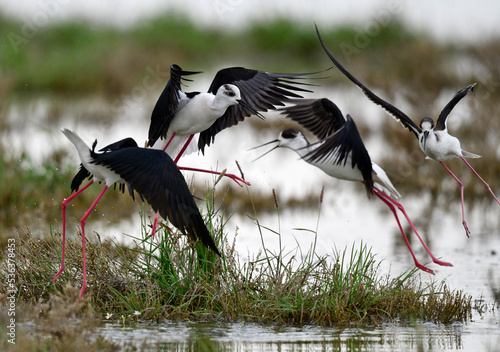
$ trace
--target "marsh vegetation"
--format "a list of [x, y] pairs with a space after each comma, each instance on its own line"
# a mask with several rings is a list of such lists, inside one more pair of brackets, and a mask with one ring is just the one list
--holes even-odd
[[[19, 315], [26, 324], [24, 338], [17, 350], [89, 350], [87, 337], [107, 318], [121, 322], [177, 320], [274, 323], [296, 325], [306, 324], [326, 326], [373, 325], [385, 322], [410, 323], [418, 320], [439, 323], [470, 322], [473, 307], [471, 295], [441, 282], [423, 283], [413, 270], [387, 275], [378, 272], [379, 263], [368, 245], [357, 243], [348, 248], [332, 249], [330, 255], [317, 255], [314, 242], [307, 248], [285, 246], [270, 250], [262, 240], [261, 252], [244, 255], [236, 251], [234, 240], [225, 227], [228, 218], [237, 213], [250, 215], [255, 224], [255, 241], [261, 241], [263, 229], [281, 237], [279, 228], [265, 228], [259, 224], [259, 215], [266, 211], [279, 220], [280, 209], [309, 206], [322, 208], [317, 195], [309, 195], [277, 202], [273, 194], [259, 190], [192, 183], [210, 230], [223, 252], [222, 258], [189, 243], [165, 222], [157, 238], [150, 238], [145, 207], [118, 192], [107, 192], [96, 212], [105, 213], [109, 224], [130, 216], [143, 216], [143, 226], [124, 243], [108, 238], [105, 233], [89, 234], [87, 252], [89, 289], [83, 301], [76, 300], [82, 274], [81, 239], [76, 236], [68, 241], [66, 271], [56, 283], [49, 283], [60, 262], [60, 203], [69, 193], [69, 185], [76, 170], [71, 150], [55, 149], [40, 161], [27, 152], [28, 148], [12, 149], [10, 139], [25, 123], [14, 118], [32, 113], [40, 96], [49, 103], [44, 121], [55, 130], [68, 115], [109, 126], [118, 123], [123, 110], [149, 77], [156, 85], [144, 94], [155, 97], [167, 82], [170, 63], [180, 63], [188, 70], [217, 70], [220, 62], [282, 72], [309, 72], [323, 70], [330, 65], [319, 46], [313, 28], [281, 20], [230, 34], [198, 28], [181, 16], [168, 14], [127, 29], [100, 28], [77, 23], [62, 23], [40, 28], [35, 37], [18, 45], [3, 45], [0, 49], [0, 240], [0, 298], [5, 302], [6, 247], [8, 238], [16, 238], [17, 294]], [[500, 184], [500, 154], [498, 150], [499, 112], [499, 41], [462, 45], [440, 43], [405, 28], [399, 21], [388, 23], [360, 49], [355, 42], [358, 33], [348, 26], [321, 30], [326, 43], [345, 43], [356, 49], [347, 52], [338, 46], [340, 58], [360, 78], [389, 100], [405, 102], [406, 113], [412, 117], [435, 116], [450, 95], [472, 82], [479, 82], [473, 97], [464, 101], [472, 115], [453, 126], [453, 135], [467, 141], [467, 149], [483, 156], [473, 166], [497, 191]], [[446, 208], [460, 199], [457, 187], [445, 186], [446, 171], [416, 155], [414, 140], [395, 122], [385, 117], [381, 135], [396, 152], [378, 160], [402, 195], [425, 198], [428, 220], [435, 206]], [[487, 209], [492, 205], [487, 193], [471, 174], [462, 175], [469, 209]], [[349, 81], [332, 69], [326, 78], [312, 83], [349, 91]], [[71, 207], [82, 214], [101, 189], [92, 187]], [[0, 38], [18, 32], [20, 24], [2, 16], [0, 23]], [[89, 342], [96, 348], [115, 350], [120, 347], [98, 335]], [[377, 133], [362, 119], [357, 123], [363, 136]], [[249, 120], [250, 128], [258, 132], [267, 128], [266, 122]], [[86, 104], [89, 99], [105, 106], [95, 110]], [[76, 334], [73, 324], [78, 324], [85, 334]], [[450, 161], [450, 169], [459, 168], [459, 161]], [[137, 117], [149, 120], [149, 110]], [[498, 234], [500, 224], [497, 220], [492, 226]], [[164, 33], [179, 33], [166, 40]], [[306, 230], [318, 237], [317, 229]], [[411, 177], [416, 169], [421, 177]], [[29, 339], [29, 332], [35, 332], [35, 338]]]

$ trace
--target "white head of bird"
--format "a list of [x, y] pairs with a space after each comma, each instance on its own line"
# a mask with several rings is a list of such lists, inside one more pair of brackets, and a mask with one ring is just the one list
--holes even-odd
[[442, 161], [465, 156], [474, 158], [479, 156], [462, 150], [459, 139], [447, 133], [446, 124], [445, 122], [444, 129], [437, 128], [432, 119], [428, 117], [425, 117], [421, 120], [420, 127], [422, 131], [419, 135], [419, 144], [421, 149], [427, 157], [438, 161]]
[[308, 146], [309, 144], [304, 134], [300, 130], [294, 129], [286, 129], [281, 132], [278, 138], [278, 147], [285, 147], [297, 151], [304, 148]]
[[271, 144], [277, 143], [274, 147], [252, 161], [255, 161], [263, 157], [279, 147], [289, 148], [297, 152], [301, 157], [307, 154], [309, 151], [307, 147], [310, 145], [303, 133], [297, 129], [291, 128], [282, 131], [277, 139], [271, 141], [250, 149], [255, 149]]
[[422, 145], [422, 149], [425, 151], [426, 142], [430, 132], [433, 131], [434, 127], [434, 122], [431, 118], [427, 117], [425, 117], [421, 120], [420, 125], [420, 127], [423, 133], [423, 134], [420, 138], [420, 144]]
[[215, 109], [220, 110], [222, 115], [228, 107], [234, 105], [238, 104], [240, 99], [241, 99], [241, 95], [240, 91], [238, 87], [232, 84], [224, 84], [218, 89], [212, 103], [212, 108]]

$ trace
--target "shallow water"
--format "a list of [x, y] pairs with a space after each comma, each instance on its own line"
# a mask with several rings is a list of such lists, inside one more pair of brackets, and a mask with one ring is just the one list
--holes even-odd
[[[422, 236], [437, 258], [453, 263], [454, 267], [440, 267], [432, 263], [413, 233], [408, 233], [417, 258], [436, 272], [435, 276], [420, 272], [423, 281], [445, 281], [450, 288], [466, 291], [483, 311], [475, 310], [472, 322], [445, 325], [422, 322], [412, 325], [395, 323], [352, 328], [268, 325], [240, 323], [165, 322], [159, 324], [126, 322], [106, 322], [97, 332], [118, 343], [154, 344], [173, 351], [207, 345], [222, 350], [253, 350], [286, 351], [333, 350], [384, 351], [479, 350], [494, 351], [500, 342], [499, 318], [493, 302], [492, 287], [500, 287], [500, 207], [489, 197], [471, 209], [466, 197], [466, 214], [472, 234], [468, 239], [461, 223], [459, 199], [453, 200], [449, 212], [440, 207], [451, 200], [440, 199], [430, 218], [426, 217], [429, 201], [424, 191], [421, 197], [403, 197], [401, 201]], [[228, 166], [228, 172], [239, 174], [234, 160], [238, 160], [246, 177], [253, 185], [241, 197], [260, 191], [270, 195], [275, 188], [280, 202], [292, 196], [300, 199], [312, 194], [318, 197], [324, 184], [325, 190], [323, 205], [305, 209], [280, 207], [280, 212], [256, 214], [261, 224], [281, 233], [281, 239], [274, 232], [263, 230], [261, 239], [256, 223], [245, 214], [235, 213], [225, 227], [230, 243], [237, 233], [236, 248], [242, 260], [257, 254], [264, 242], [267, 249], [278, 252], [280, 239], [285, 251], [298, 256], [308, 250], [316, 239], [313, 231], [317, 231], [317, 255], [329, 255], [338, 250], [357, 248], [362, 241], [376, 254], [375, 260], [381, 261], [380, 274], [398, 275], [414, 265], [391, 212], [376, 198], [368, 200], [363, 185], [332, 179], [317, 169], [304, 163], [290, 150], [279, 149], [256, 161], [252, 161], [266, 150], [247, 151], [252, 147], [276, 138], [283, 125], [276, 115], [268, 114], [269, 129], [261, 133], [244, 123], [220, 133], [214, 145], [207, 149], [205, 156], [194, 154], [181, 159], [181, 165], [222, 169]], [[9, 118], [12, 134], [5, 137], [7, 143], [25, 149], [36, 161], [49, 154], [52, 148], [73, 149], [57, 129], [66, 126], [80, 133], [90, 145], [95, 137], [103, 145], [130, 135], [139, 141], [146, 135], [148, 117], [143, 107], [151, 101], [137, 102], [137, 108], [115, 122], [84, 123], [71, 109], [42, 131], [36, 129], [50, 119], [50, 101], [39, 99], [10, 110]], [[136, 214], [113, 227], [91, 216], [87, 222], [89, 237], [94, 230], [123, 242], [141, 231], [140, 216]], [[366, 143], [374, 161], [384, 153], [384, 146], [377, 137], [378, 126], [374, 126]], [[368, 116], [377, 121], [389, 118], [367, 102], [360, 102], [356, 107], [359, 116]], [[327, 96], [336, 95], [340, 106], [350, 104], [350, 90], [322, 92]], [[214, 183], [211, 176], [190, 173], [185, 175], [209, 186]], [[219, 187], [239, 187], [230, 181], [223, 181]], [[470, 171], [464, 166], [455, 172], [462, 176]], [[449, 176], [445, 186], [459, 188]], [[455, 122], [465, 114], [457, 107]], [[33, 123], [25, 124], [19, 116], [28, 116]], [[491, 185], [498, 195], [500, 185]], [[74, 150], [75, 170], [79, 162]], [[386, 170], [391, 178], [395, 170]], [[400, 213], [400, 218], [406, 229], [406, 222]], [[97, 109], [100, 104], [87, 104]], [[40, 143], [49, 147], [39, 149]], [[21, 124], [33, 132], [20, 128]]]
[[108, 323], [98, 329], [98, 333], [116, 343], [124, 345], [134, 344], [143, 350], [161, 348], [168, 350], [183, 350], [188, 349], [201, 350], [205, 347], [220, 351], [418, 351], [455, 351], [459, 350], [472, 351], [495, 351], [500, 341], [498, 334], [498, 326], [484, 321], [478, 321], [468, 324], [454, 323], [446, 326], [429, 323], [417, 323], [413, 325], [390, 323], [373, 326], [345, 328], [333, 327], [268, 325], [248, 323], [166, 322], [157, 324], [141, 323]]

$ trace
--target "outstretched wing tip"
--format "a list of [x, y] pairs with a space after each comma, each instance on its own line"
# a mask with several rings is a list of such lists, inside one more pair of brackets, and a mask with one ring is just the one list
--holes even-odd
[[417, 139], [421, 131], [419, 127], [404, 113], [400, 110], [391, 104], [384, 100], [379, 97], [369, 89], [349, 72], [340, 63], [334, 56], [328, 48], [324, 42], [316, 24], [316, 31], [320, 42], [323, 48], [327, 55], [337, 68], [352, 82], [360, 89], [368, 99], [377, 105], [381, 106], [384, 110], [388, 112], [391, 116], [397, 120], [405, 127], [415, 134]]

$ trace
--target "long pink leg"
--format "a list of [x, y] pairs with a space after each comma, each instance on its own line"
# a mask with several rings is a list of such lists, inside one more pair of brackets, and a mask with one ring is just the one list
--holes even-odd
[[152, 227], [152, 231], [151, 235], [154, 240], [154, 236], [157, 228], [158, 218], [158, 212], [157, 214], [156, 212], [155, 217]]
[[[181, 170], [191, 171], [209, 173], [219, 175], [222, 173], [220, 172], [208, 170], [186, 167], [177, 167]], [[250, 185], [250, 183], [242, 179], [235, 175], [234, 174], [224, 173], [224, 175], [222, 175], [230, 178], [240, 186], [242, 186], [241, 182], [247, 185]]]
[[464, 188], [463, 184], [453, 173], [441, 160], [440, 163], [450, 174], [458, 183], [460, 187], [461, 197], [462, 217], [463, 220], [462, 223], [466, 232], [467, 237], [469, 237], [470, 233], [470, 231], [465, 220], [464, 203]]
[[389, 201], [397, 206], [399, 210], [403, 213], [408, 222], [418, 238], [429, 255], [433, 261], [435, 263], [442, 266], [453, 266], [451, 263], [439, 260], [435, 257], [432, 253], [419, 234], [406, 212], [402, 204], [397, 201], [386, 194], [379, 190], [374, 187], [374, 191], [378, 191], [379, 195], [383, 196], [384, 197]]
[[106, 191], [107, 191], [108, 187], [106, 184], [103, 189], [98, 196], [91, 206], [84, 215], [81, 220], [82, 238], [83, 263], [83, 281], [82, 286], [79, 297], [80, 299], [82, 298], [87, 287], [86, 272], [86, 263], [85, 240], [85, 232], [84, 228], [87, 217], [89, 216], [91, 212], [95, 207]]
[[62, 241], [61, 262], [61, 266], [59, 270], [51, 280], [53, 282], [58, 279], [64, 270], [65, 256], [65, 243], [66, 221], [66, 210], [68, 203], [90, 186], [93, 182], [93, 180], [92, 179], [89, 183], [69, 197], [63, 200], [62, 205], [63, 227]]
[[433, 270], [421, 264], [417, 259], [413, 251], [405, 233], [401, 225], [395, 208], [393, 204], [387, 199], [382, 195], [386, 195], [385, 194], [374, 187], [374, 194], [378, 197], [386, 204], [387, 204], [393, 213], [395, 217], [401, 233], [402, 233], [404, 239], [412, 257], [414, 261], [416, 267], [428, 273], [433, 274], [434, 274]]
[[168, 141], [166, 145], [163, 149], [164, 152], [168, 147], [172, 141], [176, 134], [175, 132], [174, 132], [171, 137], [169, 141]]
[[[208, 170], [194, 168], [184, 167], [177, 167], [181, 170], [209, 173], [219, 175], [222, 174], [219, 172]], [[247, 185], [251, 184], [244, 180], [233, 174], [231, 174], [225, 173], [224, 176], [228, 177], [234, 181], [240, 186], [242, 186], [241, 182]], [[174, 161], [177, 165], [177, 163], [185, 151], [189, 144], [192, 140], [194, 136], [195, 135], [191, 135], [188, 139], [184, 145], [182, 149], [175, 159]]]
[[464, 157], [461, 157], [461, 158], [466, 164], [474, 173], [483, 183], [495, 199], [498, 204], [500, 205], [500, 202], [493, 192], [491, 188], [480, 176], [474, 169], [466, 160]]
[[183, 147], [176, 157], [174, 161], [175, 163], [176, 164], [184, 153], [188, 146], [192, 140], [194, 136], [194, 134], [192, 135], [190, 135]]

